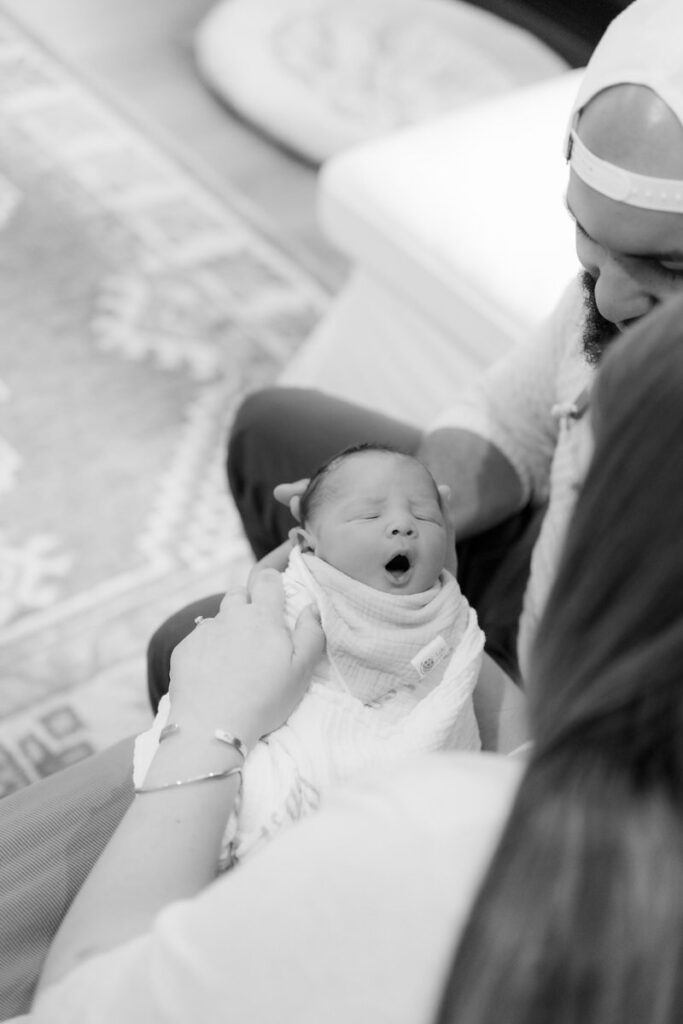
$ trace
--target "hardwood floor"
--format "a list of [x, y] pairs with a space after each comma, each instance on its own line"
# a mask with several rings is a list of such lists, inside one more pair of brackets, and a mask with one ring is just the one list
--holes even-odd
[[41, 42], [174, 151], [220, 193], [235, 189], [245, 198], [265, 232], [332, 289], [338, 287], [346, 273], [345, 261], [323, 239], [315, 219], [316, 171], [277, 147], [227, 110], [205, 89], [194, 67], [192, 49], [193, 29], [216, 0], [4, 0], [0, 0], [0, 11], [9, 14]]

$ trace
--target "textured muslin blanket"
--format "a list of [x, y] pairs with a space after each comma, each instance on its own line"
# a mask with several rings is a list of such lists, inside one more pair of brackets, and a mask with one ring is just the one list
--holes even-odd
[[[481, 664], [484, 636], [455, 579], [445, 571], [431, 590], [415, 595], [389, 595], [361, 584], [311, 555], [294, 551], [284, 577], [287, 622], [291, 629], [303, 608], [312, 601], [318, 605], [328, 647], [300, 704], [282, 727], [261, 740], [250, 753], [244, 769], [242, 795], [229, 829], [230, 852], [224, 851], [223, 861], [240, 859], [270, 838], [279, 828], [316, 808], [324, 791], [362, 768], [398, 760], [415, 753], [445, 749], [477, 750], [481, 746], [471, 698]], [[170, 704], [165, 696], [152, 728], [136, 740], [135, 779], [138, 784], [144, 777], [164, 724], [169, 720]]]

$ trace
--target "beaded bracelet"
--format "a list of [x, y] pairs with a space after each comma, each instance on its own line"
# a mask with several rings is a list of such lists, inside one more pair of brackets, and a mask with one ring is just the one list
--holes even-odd
[[209, 772], [204, 774], [170, 782], [152, 786], [139, 786], [135, 787], [135, 794], [141, 794], [155, 792], [193, 784], [199, 782], [222, 779], [237, 775], [240, 777], [240, 786], [242, 781], [242, 767], [235, 767], [221, 772]]
[[[215, 729], [212, 737], [232, 747], [233, 747], [245, 762], [248, 754], [248, 749], [242, 740], [225, 730], [221, 729]], [[169, 736], [176, 733], [181, 729], [179, 723], [169, 723], [160, 731], [159, 741], [161, 742]]]

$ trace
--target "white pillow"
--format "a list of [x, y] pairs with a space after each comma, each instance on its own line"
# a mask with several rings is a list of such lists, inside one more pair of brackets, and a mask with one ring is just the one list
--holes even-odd
[[452, 109], [559, 73], [568, 67], [563, 59], [528, 32], [492, 14], [456, 0], [223, 0], [205, 18], [196, 32], [195, 51], [198, 68], [210, 88], [234, 110], [288, 148], [316, 164], [352, 144]]

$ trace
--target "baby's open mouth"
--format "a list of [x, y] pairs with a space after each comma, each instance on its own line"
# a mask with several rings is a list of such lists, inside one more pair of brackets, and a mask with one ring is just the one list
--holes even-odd
[[401, 580], [411, 568], [411, 558], [406, 554], [402, 553], [398, 553], [389, 560], [385, 565], [386, 571], [397, 581]]

